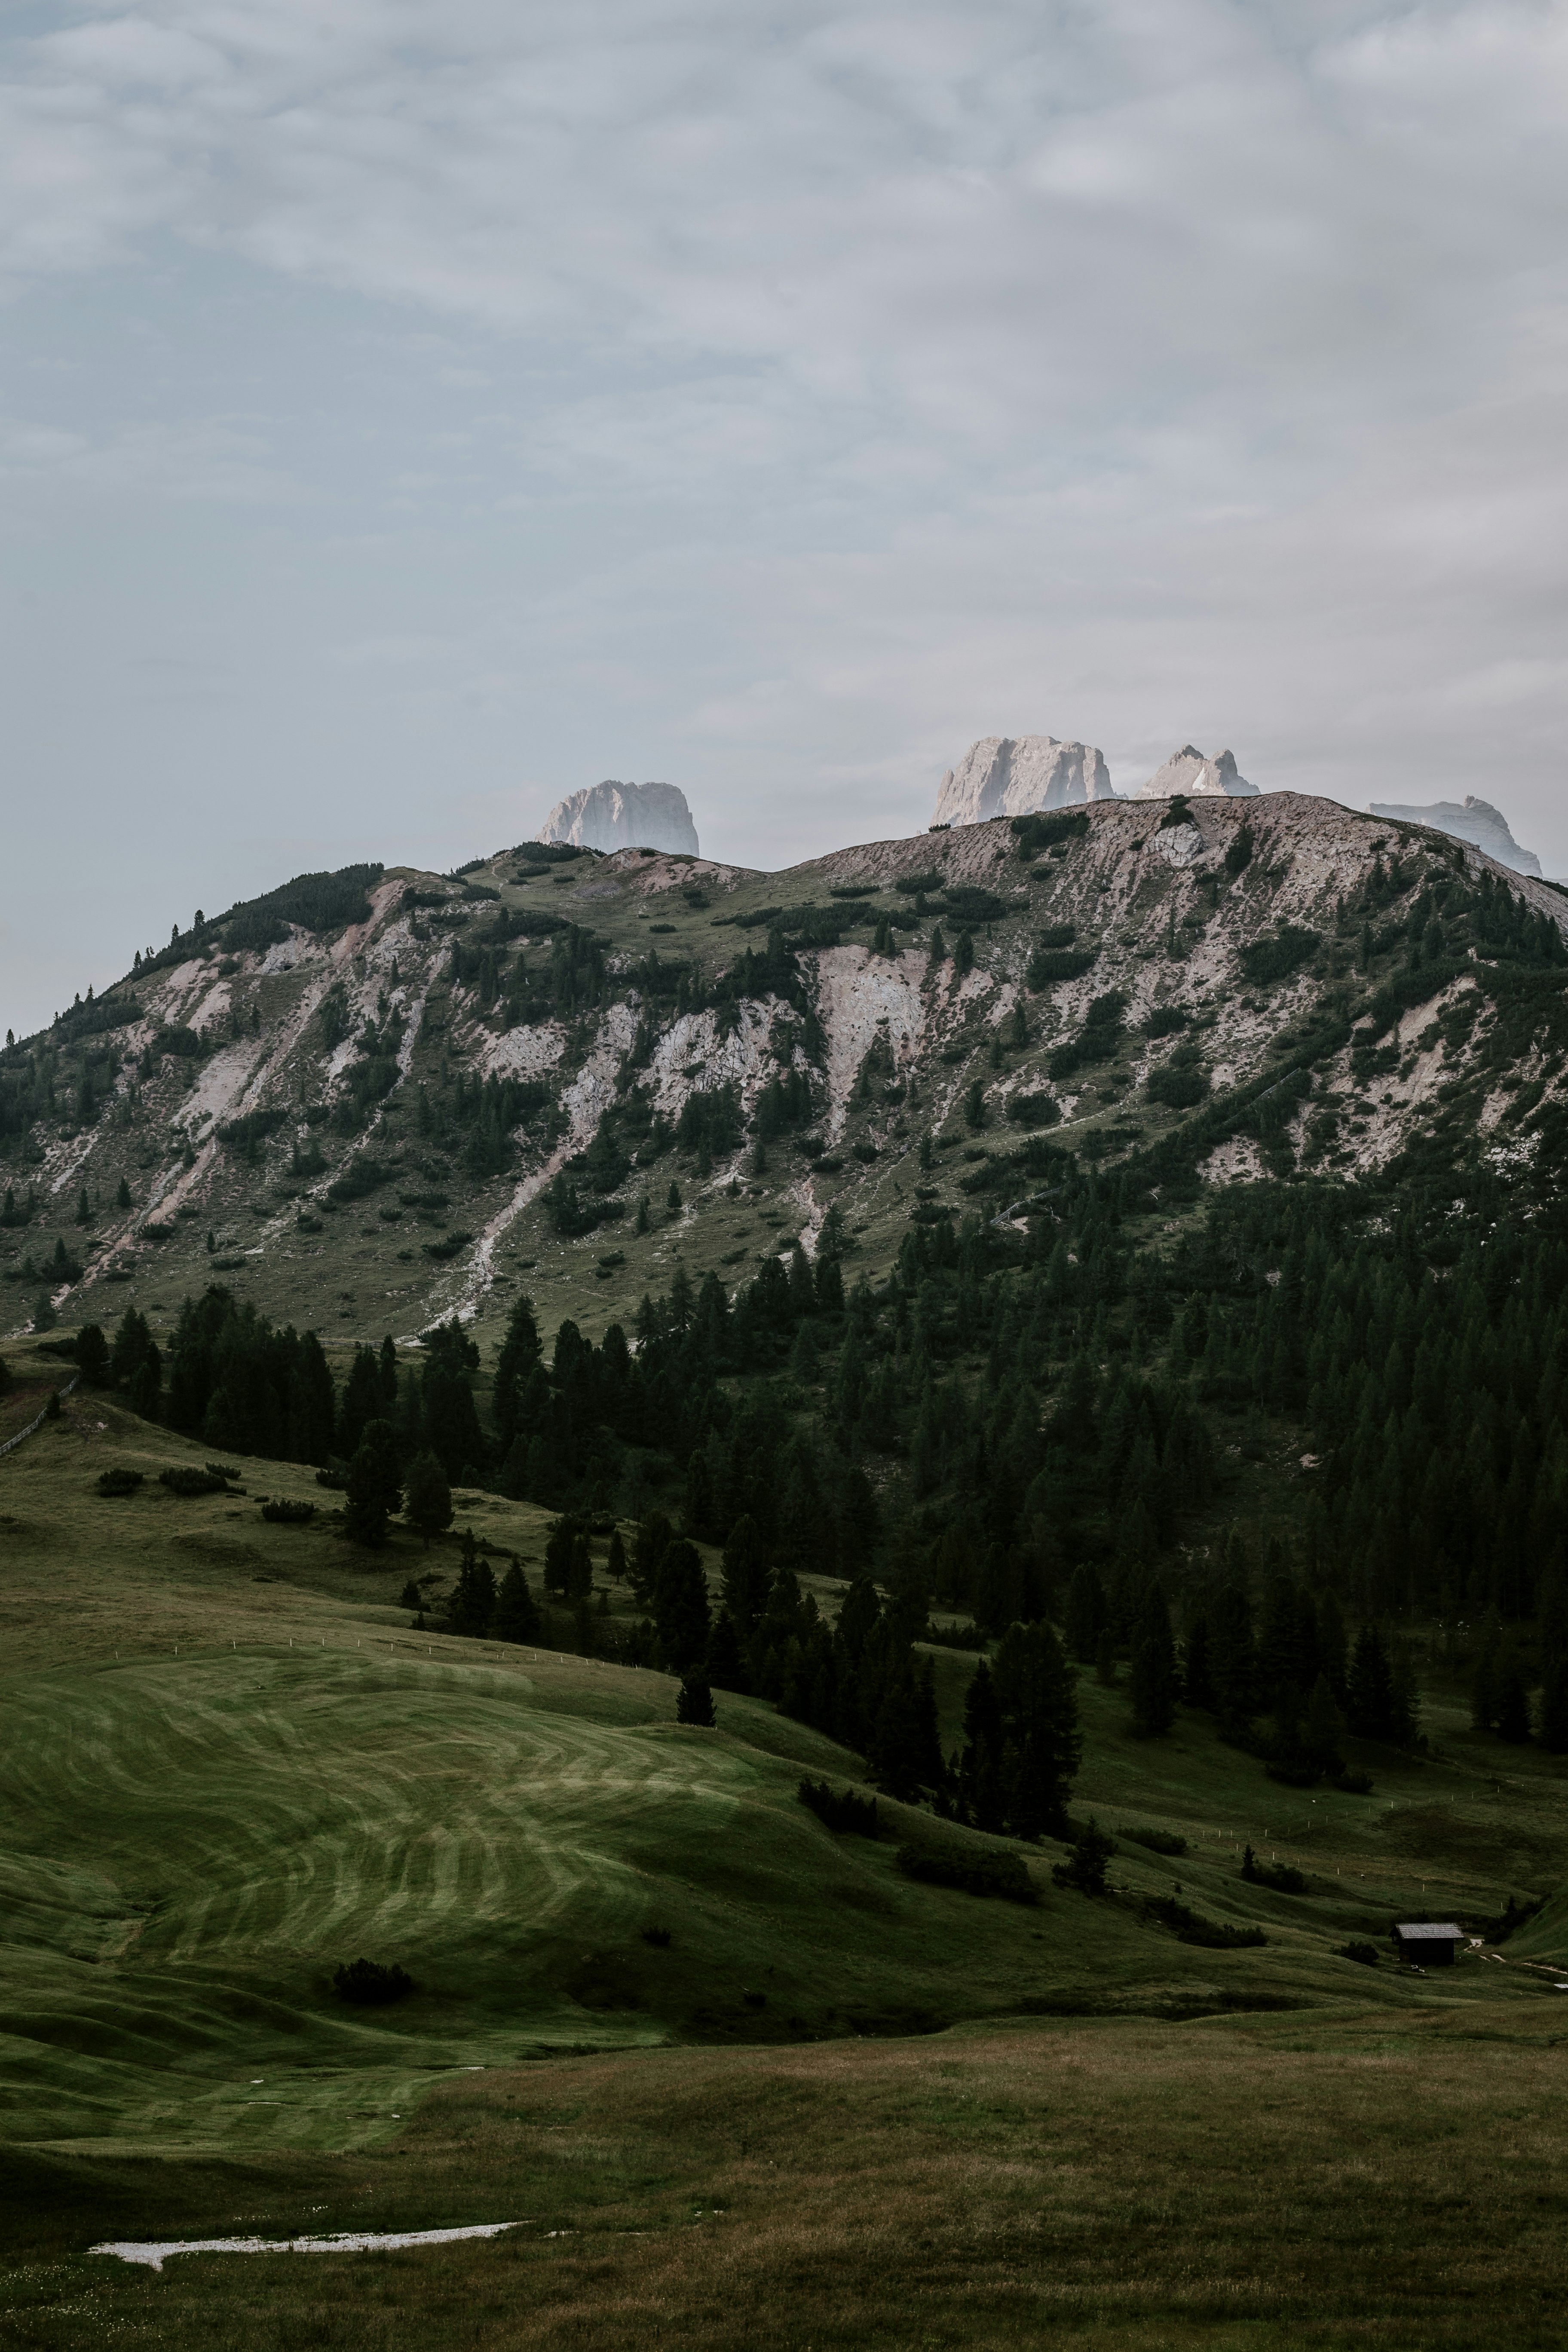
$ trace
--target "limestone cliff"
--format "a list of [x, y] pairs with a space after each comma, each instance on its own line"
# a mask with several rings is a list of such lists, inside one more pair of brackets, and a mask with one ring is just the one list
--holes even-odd
[[553, 807], [536, 838], [544, 843], [563, 843], [608, 853], [629, 847], [647, 847], [670, 854], [700, 855], [698, 835], [683, 792], [668, 782], [625, 783], [610, 779], [570, 795]]
[[1172, 755], [1131, 797], [1141, 799], [1169, 798], [1176, 794], [1218, 797], [1258, 797], [1258, 787], [1238, 774], [1234, 755], [1227, 749], [1210, 760], [1189, 743]]
[[1048, 736], [980, 739], [942, 779], [935, 811], [936, 824], [963, 824], [1116, 798], [1101, 751], [1078, 741], [1060, 741]]
[[1500, 864], [1521, 873], [1539, 877], [1542, 871], [1538, 856], [1518, 845], [1505, 818], [1495, 806], [1473, 795], [1468, 795], [1462, 804], [1447, 801], [1424, 806], [1381, 803], [1370, 803], [1371, 814], [1376, 817], [1428, 826], [1475, 845]]

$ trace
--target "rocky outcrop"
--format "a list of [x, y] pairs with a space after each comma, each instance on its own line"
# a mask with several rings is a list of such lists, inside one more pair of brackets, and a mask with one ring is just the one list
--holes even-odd
[[1463, 803], [1443, 802], [1425, 806], [1370, 803], [1370, 813], [1375, 817], [1428, 826], [1475, 845], [1500, 864], [1527, 876], [1542, 877], [1542, 869], [1538, 856], [1516, 843], [1507, 821], [1495, 806], [1469, 794]]
[[1138, 787], [1131, 797], [1142, 799], [1169, 798], [1176, 794], [1224, 797], [1258, 797], [1258, 788], [1238, 774], [1233, 752], [1223, 751], [1212, 760], [1189, 743], [1172, 755], [1142, 787]]
[[570, 795], [553, 807], [536, 838], [544, 843], [565, 843], [608, 853], [629, 847], [644, 847], [669, 853], [700, 855], [696, 828], [683, 792], [666, 782], [627, 783], [610, 779]]
[[1078, 741], [1059, 741], [1047, 736], [982, 739], [973, 744], [958, 765], [944, 775], [939, 791], [934, 822], [954, 825], [973, 824], [998, 816], [1011, 816], [1116, 798], [1101, 751]]

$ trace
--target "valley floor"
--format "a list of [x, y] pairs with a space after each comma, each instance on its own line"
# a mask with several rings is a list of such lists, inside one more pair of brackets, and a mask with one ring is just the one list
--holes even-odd
[[[215, 2352], [519, 2347], [1061, 2345], [1154, 2347], [1556, 2345], [1563, 2284], [1563, 1980], [1550, 1924], [1427, 1978], [1340, 1956], [1348, 1937], [1384, 1942], [1390, 1914], [1480, 1913], [1568, 1876], [1568, 1806], [1558, 1760], [1475, 1742], [1442, 1701], [1429, 1709], [1430, 1757], [1380, 1759], [1373, 1797], [1282, 1790], [1194, 1717], [1153, 1743], [1127, 1737], [1125, 1695], [1082, 1680], [1088, 1748], [1073, 1810], [1187, 1839], [1169, 1861], [1121, 1838], [1104, 1903], [1052, 1885], [1053, 1845], [1025, 1851], [1037, 1905], [984, 1901], [901, 1875], [894, 1841], [936, 1832], [930, 1816], [887, 1806], [883, 1839], [833, 1838], [795, 1800], [802, 1771], [854, 1780], [858, 1760], [762, 1703], [721, 1695], [716, 1731], [678, 1727], [670, 1678], [590, 1660], [416, 1633], [396, 1592], [430, 1555], [407, 1536], [367, 1569], [325, 1530], [262, 1523], [259, 1496], [318, 1493], [307, 1470], [252, 1461], [245, 1493], [179, 1502], [155, 1485], [156, 1465], [197, 1453], [100, 1401], [77, 1399], [0, 1466], [0, 2344], [49, 2351], [99, 2340]], [[89, 2252], [100, 2241], [432, 2230], [506, 2221], [506, 2236], [386, 2253], [180, 2256], [154, 2273]], [[1262, 1927], [1262, 1948], [1215, 1952], [1178, 1943], [1142, 1906], [1173, 1890], [1207, 1918]], [[349, 2010], [331, 1997], [333, 1965], [363, 1955], [408, 1967], [416, 1990], [389, 2010]], [[458, 1515], [538, 1565], [543, 1514], [474, 1496]], [[1243, 1841], [1305, 1871], [1306, 1895], [1274, 1894], [1238, 1877]], [[110, 1459], [144, 1465], [150, 1484], [124, 1503], [99, 1497], [95, 1474]], [[970, 1660], [936, 1653], [950, 1739]]]

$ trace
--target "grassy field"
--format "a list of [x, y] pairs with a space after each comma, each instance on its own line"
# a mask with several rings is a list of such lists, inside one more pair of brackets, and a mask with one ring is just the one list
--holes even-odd
[[[1429, 1704], [1427, 1760], [1377, 1759], [1371, 1797], [1284, 1791], [1194, 1717], [1154, 1744], [1129, 1738], [1123, 1695], [1082, 1683], [1089, 1743], [1075, 1810], [1184, 1834], [1188, 1852], [1167, 1861], [1123, 1841], [1111, 1872], [1122, 1899], [1095, 1904], [1050, 1885], [1051, 1846], [1029, 1855], [1037, 1907], [982, 1901], [903, 1878], [891, 1840], [834, 1839], [795, 1801], [801, 1770], [854, 1779], [855, 1759], [760, 1703], [721, 1696], [716, 1731], [678, 1727], [669, 1678], [583, 1659], [416, 1634], [396, 1597], [409, 1573], [450, 1575], [453, 1553], [405, 1538], [366, 1570], [324, 1528], [267, 1526], [261, 1495], [321, 1496], [300, 1468], [249, 1463], [244, 1496], [99, 1498], [98, 1469], [200, 1458], [98, 1398], [79, 1398], [0, 1465], [0, 2342], [315, 2345], [1019, 2343], [1050, 2330], [1068, 2344], [1437, 2344], [1557, 2340], [1559, 1959], [1568, 1956], [1557, 1906], [1507, 1948], [1428, 1978], [1339, 1957], [1347, 1937], [1384, 1941], [1391, 1914], [1482, 1913], [1568, 1878], [1568, 1804], [1558, 1762], [1472, 1739], [1455, 1704]], [[184, 2259], [153, 2277], [87, 2254], [97, 2238], [445, 2226], [517, 2218], [516, 2239], [384, 2256]], [[1263, 1948], [1220, 1953], [1181, 1945], [1137, 1905], [1173, 1887], [1201, 1914], [1264, 1927]], [[359, 2011], [332, 1998], [333, 1967], [361, 1955], [406, 1967], [417, 1990], [394, 2009]], [[458, 1517], [538, 1562], [542, 1515], [486, 1496]], [[1308, 1872], [1306, 1896], [1274, 1895], [1238, 1878], [1243, 1841]], [[937, 1652], [950, 1735], [972, 1661]], [[886, 1809], [894, 1834], [935, 1834], [929, 1819]]]

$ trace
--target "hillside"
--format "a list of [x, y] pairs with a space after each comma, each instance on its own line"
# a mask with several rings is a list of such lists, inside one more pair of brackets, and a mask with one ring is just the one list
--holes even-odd
[[608, 857], [525, 845], [448, 878], [369, 867], [299, 882], [182, 935], [116, 986], [0, 1056], [0, 1271], [15, 1333], [45, 1297], [66, 1325], [141, 1307], [156, 1328], [185, 1292], [218, 1278], [274, 1318], [313, 1323], [328, 1343], [500, 1316], [524, 1276], [548, 1325], [565, 1313], [595, 1333], [684, 1267], [733, 1284], [798, 1235], [807, 1254], [835, 1208], [871, 1275], [891, 1264], [912, 1213], [1009, 1210], [1065, 1168], [1148, 1171], [1167, 1186], [1298, 1170], [1356, 1179], [1419, 1161], [1552, 1174], [1568, 1041], [1559, 961], [1568, 899], [1440, 835], [1286, 793], [1253, 803], [1121, 803], [856, 846], [776, 876], [634, 850]]

